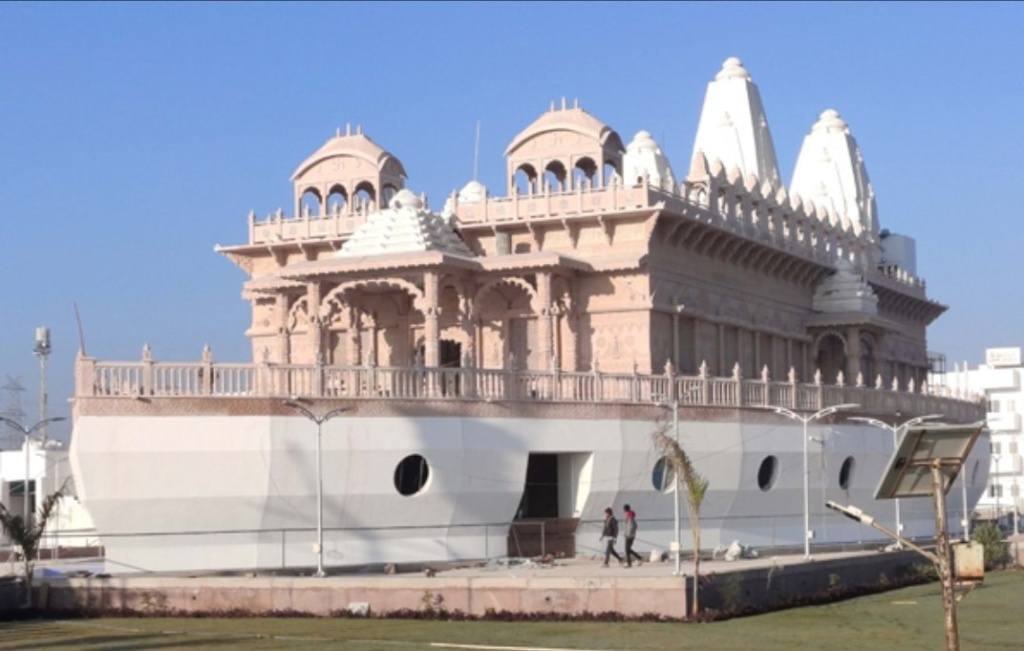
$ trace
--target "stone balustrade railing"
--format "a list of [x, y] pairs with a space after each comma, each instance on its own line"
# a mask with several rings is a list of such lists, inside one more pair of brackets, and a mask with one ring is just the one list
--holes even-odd
[[287, 398], [292, 397], [370, 400], [420, 400], [610, 404], [654, 404], [678, 401], [680, 405], [715, 407], [783, 407], [807, 412], [838, 404], [857, 403], [867, 413], [899, 413], [904, 416], [941, 412], [951, 421], [972, 422], [985, 418], [985, 405], [976, 398], [958, 395], [945, 387], [939, 392], [889, 389], [781, 381], [677, 375], [669, 371], [662, 375], [618, 374], [595, 372], [526, 371], [470, 368], [360, 367], [242, 363], [216, 363], [209, 359], [196, 363], [157, 362], [149, 359], [133, 362], [107, 362], [81, 357], [76, 361], [76, 398]]

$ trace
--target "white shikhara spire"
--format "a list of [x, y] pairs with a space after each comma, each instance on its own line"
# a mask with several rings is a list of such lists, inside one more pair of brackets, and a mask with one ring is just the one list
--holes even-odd
[[791, 194], [798, 194], [803, 200], [812, 202], [849, 220], [857, 232], [866, 232], [877, 237], [879, 230], [875, 198], [859, 148], [846, 123], [835, 110], [829, 109], [822, 113], [803, 142], [794, 172], [790, 190]]
[[739, 169], [743, 178], [753, 174], [760, 182], [767, 182], [773, 187], [780, 187], [780, 177], [773, 143], [758, 89], [738, 58], [730, 57], [724, 63], [722, 69], [708, 85], [694, 145], [694, 157], [701, 152], [710, 163], [717, 159], [721, 161], [725, 170]]
[[340, 258], [372, 255], [436, 251], [470, 257], [475, 256], [443, 217], [427, 210], [422, 199], [404, 188], [396, 194], [388, 207], [369, 216], [365, 222], [333, 256]]
[[675, 192], [675, 177], [668, 160], [664, 155], [660, 147], [648, 131], [639, 131], [627, 147], [623, 162], [623, 173], [628, 182], [638, 181], [646, 175], [653, 186], [668, 192]]

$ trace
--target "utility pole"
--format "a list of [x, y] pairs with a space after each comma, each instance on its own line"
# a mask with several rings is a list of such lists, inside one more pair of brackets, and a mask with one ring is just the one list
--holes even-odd
[[35, 333], [35, 339], [34, 354], [38, 356], [40, 360], [40, 390], [39, 407], [40, 411], [39, 422], [44, 423], [40, 432], [40, 439], [44, 445], [47, 439], [46, 423], [48, 422], [47, 416], [48, 404], [46, 373], [46, 368], [47, 358], [51, 351], [50, 332], [48, 327], [41, 326], [36, 328]]

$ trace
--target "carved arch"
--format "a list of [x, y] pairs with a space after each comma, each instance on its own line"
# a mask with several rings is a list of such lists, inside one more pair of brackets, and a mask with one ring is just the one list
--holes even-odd
[[841, 342], [845, 351], [848, 347], [846, 337], [840, 332], [836, 330], [826, 330], [818, 333], [813, 342], [814, 351], [818, 349], [822, 340], [828, 337], [837, 337]]
[[303, 327], [307, 326], [309, 322], [308, 303], [307, 298], [303, 296], [293, 303], [288, 312], [287, 329], [288, 332], [297, 332]]
[[537, 294], [533, 286], [521, 278], [515, 277], [505, 277], [490, 281], [482, 286], [474, 295], [472, 304], [473, 314], [474, 318], [476, 315], [476, 310], [484, 296], [497, 287], [504, 284], [511, 285], [522, 289], [530, 296], [530, 310], [536, 314], [537, 310], [536, 302]]
[[563, 276], [556, 276], [552, 279], [551, 288], [551, 295], [552, 305], [559, 309], [564, 313], [571, 313], [574, 305], [572, 290], [572, 285], [569, 279]]
[[359, 280], [343, 283], [329, 292], [323, 299], [319, 308], [318, 313], [322, 318], [329, 319], [336, 308], [340, 310], [345, 302], [343, 296], [346, 292], [357, 289], [399, 288], [406, 291], [413, 299], [413, 307], [421, 313], [425, 312], [426, 303], [424, 294], [415, 284], [400, 278], [386, 278], [384, 279]]
[[460, 312], [463, 317], [469, 317], [471, 310], [471, 297], [465, 283], [459, 277], [452, 275], [445, 275], [439, 281], [438, 286], [439, 292], [444, 289], [450, 287], [455, 289], [459, 300], [459, 308]]

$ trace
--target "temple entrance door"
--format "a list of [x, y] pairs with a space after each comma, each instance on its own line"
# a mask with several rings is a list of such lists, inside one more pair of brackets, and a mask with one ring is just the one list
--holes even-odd
[[[448, 339], [440, 339], [439, 344], [439, 358], [438, 363], [440, 368], [439, 389], [442, 396], [450, 396], [454, 397], [460, 395], [462, 375], [461, 371], [462, 351], [461, 343]], [[425, 359], [425, 345], [420, 345], [418, 349], [419, 359]]]
[[577, 483], [582, 480], [581, 468], [588, 465], [580, 454], [531, 453], [528, 458], [525, 484], [522, 497], [508, 536], [508, 555], [513, 556], [535, 556], [543, 554], [551, 554], [557, 557], [571, 557], [575, 555], [575, 534], [579, 519], [573, 516], [580, 489]]
[[462, 355], [461, 344], [452, 340], [442, 339], [439, 343], [439, 365], [444, 368], [461, 368]]

